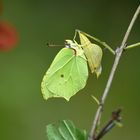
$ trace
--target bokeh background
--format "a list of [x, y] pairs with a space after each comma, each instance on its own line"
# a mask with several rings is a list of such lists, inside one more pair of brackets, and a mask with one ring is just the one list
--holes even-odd
[[[64, 119], [71, 119], [80, 128], [90, 130], [94, 114], [97, 108], [95, 101], [91, 98], [91, 94], [99, 98], [103, 92], [113, 61], [115, 57], [106, 50], [104, 50], [103, 63], [102, 61], [103, 69], [102, 76], [97, 80], [95, 76], [90, 74], [88, 81], [87, 86], [82, 90], [68, 102], [63, 99], [50, 99], [46, 102], [42, 97], [40, 89], [40, 84], [43, 76], [57, 53], [61, 48], [58, 47], [52, 48], [47, 47], [45, 43], [50, 42], [54, 44], [63, 44], [64, 40], [73, 38], [75, 29], [80, 29], [88, 33], [97, 37], [111, 45], [114, 49], [119, 46], [133, 14], [139, 3], [139, 0], [116, 1], [102, 0], [72, 0], [68, 1], [64, 0], [10, 0], [4, 0], [2, 1], [3, 10], [0, 16], [0, 21], [6, 21], [13, 25], [18, 33], [19, 39], [15, 47], [9, 51], [1, 51], [0, 54], [0, 140], [47, 140], [45, 129], [46, 125]], [[140, 139], [140, 87], [140, 48], [135, 48], [124, 53], [118, 68], [108, 97], [105, 106], [102, 121], [102, 125], [109, 119], [112, 111], [120, 107], [123, 108], [122, 116], [123, 118], [123, 127], [121, 128], [116, 127], [108, 134], [103, 138], [106, 140], [118, 139], [120, 140], [125, 139], [129, 140], [136, 139], [136, 140]], [[136, 43], [140, 41], [140, 17], [139, 17], [128, 40], [128, 44]]]

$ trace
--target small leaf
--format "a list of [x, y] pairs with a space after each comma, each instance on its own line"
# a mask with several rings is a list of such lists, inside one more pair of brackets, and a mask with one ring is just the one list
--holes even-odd
[[47, 136], [48, 140], [87, 140], [87, 136], [88, 136], [86, 132], [87, 131], [77, 129], [73, 123], [72, 121], [68, 120], [65, 120], [61, 121], [55, 124], [51, 124], [47, 125]]
[[81, 44], [81, 46], [83, 49], [86, 57], [88, 61], [89, 66], [91, 70], [91, 73], [94, 73], [95, 72], [97, 76], [97, 79], [101, 73], [102, 69], [101, 65], [102, 55], [103, 55], [102, 50], [99, 46], [90, 42], [90, 41], [83, 33], [79, 32], [78, 31], [79, 35]]
[[114, 121], [114, 124], [115, 122], [116, 126], [121, 127], [123, 127], [123, 124], [122, 123], [118, 121]]
[[95, 96], [91, 95], [91, 96], [98, 105], [100, 105], [100, 102], [99, 101]]

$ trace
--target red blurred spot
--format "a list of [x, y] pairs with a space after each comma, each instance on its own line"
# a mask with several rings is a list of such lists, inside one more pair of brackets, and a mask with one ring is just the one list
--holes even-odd
[[18, 35], [15, 28], [11, 25], [9, 23], [3, 22], [0, 21], [0, 51], [6, 51], [11, 49], [15, 47], [16, 44], [18, 39]]

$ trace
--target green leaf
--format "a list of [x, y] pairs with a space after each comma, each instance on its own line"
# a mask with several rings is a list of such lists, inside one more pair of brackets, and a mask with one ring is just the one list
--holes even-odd
[[91, 96], [98, 105], [100, 105], [100, 102], [95, 96], [91, 95]]
[[47, 125], [47, 129], [46, 130], [47, 132], [47, 136], [48, 140], [87, 140], [87, 135], [86, 131], [82, 130], [80, 130], [77, 128], [75, 126], [72, 121], [68, 120], [64, 120], [62, 121], [61, 121], [55, 124], [51, 124]]
[[114, 121], [115, 124], [119, 127], [123, 127], [123, 124], [122, 123], [118, 121]]
[[94, 73], [95, 72], [98, 78], [99, 76], [100, 75], [102, 71], [101, 62], [103, 53], [101, 48], [97, 45], [90, 42], [90, 41], [83, 33], [79, 32], [78, 31], [79, 35], [81, 44], [81, 46], [83, 49], [86, 57], [88, 61], [89, 66], [91, 70], [91, 73]]
[[79, 46], [70, 40], [67, 40], [66, 48], [61, 49], [59, 53], [57, 54], [50, 67], [43, 78], [41, 85], [41, 89], [43, 94], [43, 97], [47, 100], [48, 98], [55, 97], [61, 97], [66, 99], [67, 101], [80, 90], [84, 88], [85, 87], [88, 76], [88, 72], [87, 61], [83, 51]]

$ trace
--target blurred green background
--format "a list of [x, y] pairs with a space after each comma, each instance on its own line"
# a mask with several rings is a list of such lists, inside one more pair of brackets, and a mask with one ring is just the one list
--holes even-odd
[[[90, 130], [92, 122], [97, 106], [93, 99], [91, 98], [91, 94], [99, 98], [103, 92], [113, 61], [115, 57], [106, 50], [104, 50], [103, 64], [103, 72], [98, 81], [94, 75], [90, 75], [87, 86], [75, 96], [71, 98], [70, 102], [67, 102], [63, 99], [50, 99], [46, 102], [42, 97], [40, 89], [40, 84], [43, 76], [60, 48], [52, 48], [46, 47], [46, 43], [49, 42], [56, 44], [63, 44], [65, 39], [72, 39], [74, 34], [74, 30], [78, 28], [105, 41], [115, 49], [119, 45], [131, 19], [133, 14], [139, 3], [139, 0], [116, 1], [100, 0], [72, 0], [68, 1], [64, 0], [10, 0], [3, 0], [3, 12], [1, 16], [1, 20], [8, 21], [16, 27], [20, 39], [16, 48], [15, 48], [9, 52], [0, 52], [0, 140], [46, 140], [46, 135], [45, 128], [48, 123], [56, 122], [63, 119], [71, 119], [80, 128]], [[136, 48], [124, 53], [118, 68], [108, 97], [105, 106], [102, 121], [103, 125], [110, 117], [110, 115], [113, 110], [121, 107], [123, 108], [123, 127], [121, 128], [116, 127], [108, 134], [103, 138], [106, 140], [118, 139], [120, 140], [125, 139], [129, 140], [136, 139], [140, 139], [139, 133], [140, 129], [140, 112], [139, 108], [140, 104], [140, 60], [140, 48]], [[140, 41], [140, 17], [139, 17], [129, 38], [128, 44], [131, 44]]]

